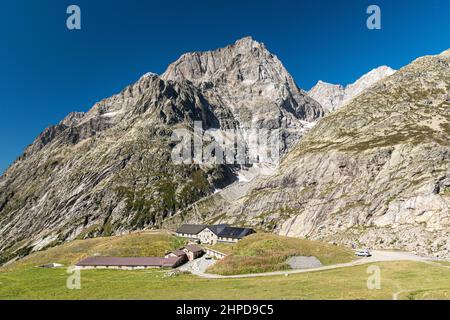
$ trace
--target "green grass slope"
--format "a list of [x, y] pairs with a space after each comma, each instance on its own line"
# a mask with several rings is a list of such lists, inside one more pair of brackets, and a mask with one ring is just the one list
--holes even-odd
[[60, 263], [66, 266], [72, 265], [81, 260], [87, 257], [94, 256], [135, 257], [154, 256], [163, 256], [167, 251], [182, 247], [184, 243], [183, 239], [175, 237], [163, 232], [140, 232], [122, 236], [77, 240], [43, 251], [34, 253], [26, 257], [3, 268], [4, 270], [18, 269], [37, 266], [50, 263]]
[[328, 265], [349, 262], [355, 259], [353, 251], [346, 248], [320, 242], [303, 239], [287, 237], [271, 234], [261, 233], [257, 233], [243, 239], [232, 247], [231, 254], [211, 267], [207, 272], [225, 275], [265, 272], [290, 269], [286, 262], [289, 257], [296, 256], [313, 256], [319, 259], [323, 265]]
[[381, 290], [371, 290], [367, 288], [367, 266], [361, 266], [292, 275], [235, 279], [206, 279], [187, 274], [181, 274], [175, 277], [164, 277], [165, 271], [156, 269], [134, 271], [112, 270], [81, 270], [81, 290], [70, 290], [66, 288], [67, 274], [65, 268], [59, 269], [23, 268], [8, 272], [0, 272], [0, 299], [15, 300], [20, 299], [45, 300], [60, 299], [150, 299], [154, 300], [205, 299], [222, 300], [241, 299], [392, 299], [395, 292], [399, 299], [448, 299], [450, 292], [450, 273], [447, 268], [416, 262], [388, 262], [376, 264], [381, 270]]

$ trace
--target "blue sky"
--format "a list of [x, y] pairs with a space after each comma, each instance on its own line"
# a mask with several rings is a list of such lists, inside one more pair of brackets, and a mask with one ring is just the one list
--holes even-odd
[[[213, 49], [227, 45], [244, 36], [250, 35], [255, 39], [262, 42], [281, 59], [300, 87], [308, 89], [320, 79], [330, 82], [346, 84], [375, 67], [383, 65], [399, 68], [419, 56], [438, 53], [450, 47], [450, 1], [446, 0], [313, 0], [229, 0], [225, 1], [201, 0], [146, 1], [140, 0], [39, 0], [0, 0], [0, 19], [0, 173], [4, 170], [44, 128], [57, 123], [70, 111], [87, 111], [96, 102], [117, 92], [149, 71], [160, 73], [184, 52]], [[66, 8], [71, 4], [80, 5], [82, 13], [82, 31], [69, 31], [66, 27]], [[382, 30], [367, 30], [366, 25], [366, 8], [371, 4], [378, 4], [382, 11]]]

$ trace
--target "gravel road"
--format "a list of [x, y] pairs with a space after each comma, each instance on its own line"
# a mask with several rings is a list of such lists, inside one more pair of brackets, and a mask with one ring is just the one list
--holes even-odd
[[[378, 262], [393, 261], [410, 261], [427, 262], [431, 263], [436, 260], [419, 256], [409, 252], [391, 251], [382, 251], [376, 250], [371, 252], [372, 253], [372, 257], [358, 259], [354, 261], [347, 263], [325, 266], [308, 269], [291, 270], [262, 273], [249, 274], [225, 276], [205, 273], [206, 268], [199, 268], [192, 273], [201, 277], [212, 279], [235, 278], [263, 277], [270, 276], [285, 275], [301, 273], [321, 271], [367, 264]], [[199, 265], [203, 266], [202, 261]]]
[[190, 272], [193, 274], [200, 276], [205, 275], [205, 272], [207, 268], [217, 262], [217, 260], [211, 259], [206, 259], [204, 255], [202, 257], [193, 261], [191, 261], [179, 267], [178, 270], [184, 272]]
[[290, 266], [291, 269], [309, 269], [321, 267], [323, 266], [321, 262], [315, 257], [299, 256], [295, 256], [289, 258], [286, 263]]

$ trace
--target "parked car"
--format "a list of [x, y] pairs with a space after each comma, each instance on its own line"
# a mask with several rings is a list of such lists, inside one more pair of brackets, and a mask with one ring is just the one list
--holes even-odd
[[372, 255], [369, 250], [365, 249], [366, 250], [360, 250], [355, 252], [355, 255], [361, 257], [371, 257]]
[[205, 259], [207, 260], [211, 260], [213, 258], [211, 256], [207, 255], [205, 255]]

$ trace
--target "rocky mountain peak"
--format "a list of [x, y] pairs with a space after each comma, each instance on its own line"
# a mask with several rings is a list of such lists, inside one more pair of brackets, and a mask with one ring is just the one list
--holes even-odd
[[256, 49], [261, 50], [267, 50], [264, 44], [255, 40], [250, 36], [248, 36], [243, 38], [236, 41], [234, 45], [235, 47], [243, 53], [249, 52]]
[[[265, 46], [249, 37], [246, 37], [237, 41], [233, 44], [213, 51], [187, 53], [183, 55], [175, 62], [170, 65], [167, 70], [161, 77], [165, 79], [177, 81], [184, 79], [191, 81], [197, 84], [204, 82], [227, 82], [232, 85], [238, 82], [248, 85], [252, 81], [270, 80], [274, 82], [286, 81], [289, 76], [279, 60], [267, 50]], [[224, 73], [232, 73], [225, 78]], [[282, 71], [281, 74], [276, 71]]]
[[212, 51], [187, 53], [171, 64], [161, 78], [166, 80], [177, 81], [188, 80], [198, 86], [203, 88], [205, 95], [211, 98], [218, 97], [231, 111], [241, 126], [250, 126], [265, 127], [269, 129], [288, 127], [302, 127], [300, 120], [314, 121], [323, 115], [323, 110], [317, 102], [307, 96], [303, 90], [299, 89], [295, 82], [278, 58], [267, 50], [265, 46], [250, 37], [245, 37], [226, 47]]
[[308, 92], [309, 96], [318, 101], [327, 112], [332, 112], [348, 102], [362, 92], [379, 81], [397, 72], [388, 66], [381, 66], [372, 70], [361, 77], [355, 82], [344, 87], [344, 86], [337, 84], [332, 84], [319, 80], [317, 84]]

